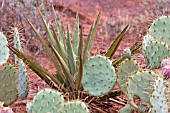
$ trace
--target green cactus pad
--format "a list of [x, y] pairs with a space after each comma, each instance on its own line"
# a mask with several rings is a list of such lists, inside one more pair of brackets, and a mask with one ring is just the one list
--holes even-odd
[[144, 37], [142, 42], [142, 46], [145, 51], [146, 47], [148, 44], [149, 43], [154, 40], [156, 39], [152, 37], [153, 36], [147, 35], [145, 36]]
[[92, 57], [84, 63], [82, 83], [84, 90], [95, 96], [100, 96], [106, 93], [107, 93], [115, 86], [116, 82], [116, 76], [114, 67], [112, 66], [112, 62], [110, 60], [103, 56], [97, 55]]
[[158, 78], [157, 77], [154, 85], [154, 89], [153, 93], [152, 93], [150, 98], [151, 108], [151, 113], [168, 113], [168, 107], [165, 96], [165, 88], [163, 78], [159, 77]]
[[72, 102], [69, 101], [64, 103], [62, 108], [60, 110], [59, 108], [59, 113], [89, 113], [89, 111], [85, 103], [80, 101], [70, 101]]
[[149, 97], [150, 99], [149, 95], [152, 91], [152, 87], [154, 83], [155, 79], [155, 78], [157, 75], [153, 72], [149, 70], [141, 70], [139, 71], [138, 71], [132, 74], [133, 75], [129, 78], [128, 82], [128, 86], [127, 89], [128, 93], [127, 95], [131, 105], [135, 107], [136, 108], [138, 108], [136, 104], [134, 102], [134, 96], [136, 96], [140, 98], [141, 103], [144, 103], [149, 102]]
[[17, 88], [18, 79], [17, 72], [17, 68], [14, 66], [10, 64], [11, 65], [7, 65], [0, 70], [0, 101], [5, 103], [3, 104], [5, 105], [9, 105], [13, 103], [17, 98], [18, 91]]
[[170, 79], [165, 79], [167, 80], [164, 80], [167, 87], [166, 86], [165, 92], [165, 96], [167, 100], [168, 108], [168, 113], [170, 113]]
[[127, 59], [131, 59], [131, 50], [129, 49], [125, 49], [123, 54]]
[[27, 113], [33, 113], [32, 108], [32, 103], [30, 102], [26, 104], [26, 109]]
[[0, 65], [1, 65], [7, 62], [7, 61], [9, 57], [9, 48], [7, 47], [8, 43], [7, 39], [1, 31], [0, 33], [0, 49], [1, 47], [0, 52]]
[[[16, 27], [13, 28], [14, 36], [14, 47], [18, 49], [20, 52], [21, 48], [21, 45], [20, 38], [18, 30], [18, 28]], [[15, 63], [19, 62], [18, 61], [18, 58], [15, 54]]]
[[24, 99], [27, 97], [28, 93], [28, 78], [26, 69], [22, 60], [19, 59], [18, 62], [18, 94], [19, 98]]
[[127, 104], [122, 108], [120, 109], [118, 113], [133, 113], [134, 111], [136, 109], [129, 104]]
[[45, 113], [49, 112], [52, 113], [56, 113], [56, 112], [59, 108], [62, 103], [64, 102], [64, 98], [63, 97], [60, 93], [50, 89], [43, 89], [45, 90], [40, 90], [42, 91], [38, 92], [36, 96], [34, 96], [34, 98], [32, 102], [32, 108], [34, 113]]
[[131, 73], [138, 70], [140, 67], [138, 63], [134, 60], [132, 59], [128, 60], [130, 59], [126, 59], [120, 66], [118, 66], [117, 81], [118, 84], [120, 88], [123, 92], [123, 93], [127, 94], [127, 84], [129, 76], [131, 76]]
[[167, 44], [162, 42], [155, 41], [151, 41], [151, 42], [147, 44], [146, 49], [144, 49], [144, 54], [145, 60], [149, 68], [157, 68], [161, 66], [161, 61], [165, 58], [170, 56], [170, 51]]
[[[15, 55], [15, 59], [14, 59], [16, 64], [18, 64], [18, 94], [19, 98], [24, 99], [27, 97], [28, 93], [28, 78], [26, 69], [24, 64], [22, 60], [20, 59]], [[18, 29], [19, 28], [15, 27], [13, 28], [14, 36], [14, 47], [18, 49], [20, 52], [21, 50], [21, 46], [19, 34]]]
[[140, 113], [148, 113], [147, 108], [146, 106], [141, 104], [140, 102], [138, 105], [138, 107], [137, 111]]
[[152, 24], [149, 29], [148, 34], [149, 34], [157, 39], [157, 40], [165, 42], [168, 44], [170, 44], [170, 34], [169, 30], [170, 32], [170, 26], [169, 28], [170, 24], [170, 17], [168, 16], [162, 16], [158, 18], [152, 23]]

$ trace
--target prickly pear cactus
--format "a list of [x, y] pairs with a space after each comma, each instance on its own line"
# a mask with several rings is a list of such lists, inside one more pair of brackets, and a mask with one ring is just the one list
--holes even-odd
[[[14, 38], [14, 47], [18, 49], [20, 51], [21, 51], [21, 47], [20, 38], [18, 30], [18, 28], [16, 27], [13, 28]], [[18, 63], [18, 58], [15, 54], [14, 58], [15, 56], [15, 63]]]
[[[26, 69], [24, 64], [22, 60], [20, 59], [15, 55], [15, 63], [18, 64], [18, 94], [19, 98], [24, 99], [27, 97], [28, 93], [28, 78]], [[18, 29], [19, 28], [15, 27], [13, 28], [14, 38], [14, 47], [21, 51], [21, 46], [19, 34]]]
[[0, 65], [1, 65], [7, 62], [7, 61], [9, 57], [9, 48], [7, 47], [8, 43], [7, 39], [3, 33], [1, 31], [0, 34], [0, 49], [1, 47], [0, 52]]
[[65, 102], [62, 107], [63, 108], [59, 109], [59, 113], [89, 113], [89, 111], [85, 103], [80, 101], [73, 101], [69, 102], [70, 101], [66, 102]]
[[28, 78], [26, 69], [22, 60], [19, 59], [18, 62], [18, 94], [19, 98], [24, 99], [27, 97], [28, 93]]
[[128, 93], [127, 95], [130, 103], [133, 107], [138, 108], [136, 104], [134, 102], [134, 96], [136, 96], [140, 98], [140, 102], [143, 103], [149, 102], [150, 97], [149, 96], [149, 95], [152, 91], [152, 87], [155, 81], [155, 77], [157, 77], [157, 75], [153, 72], [149, 70], [140, 70], [136, 72], [132, 74], [133, 75], [129, 78], [128, 82], [128, 86], [127, 89]]
[[145, 51], [146, 47], [148, 44], [149, 43], [154, 40], [156, 39], [154, 38], [150, 35], [146, 35], [146, 37], [145, 35], [142, 42], [142, 46]]
[[127, 85], [128, 79], [131, 75], [132, 72], [136, 71], [140, 68], [139, 64], [135, 61], [136, 60], [130, 59], [131, 60], [127, 59], [119, 66], [118, 66], [117, 81], [118, 84], [121, 90], [126, 94], [127, 94]]
[[107, 93], [115, 86], [116, 82], [116, 76], [114, 67], [112, 66], [112, 62], [110, 60], [103, 56], [97, 55], [92, 57], [84, 63], [82, 83], [84, 90], [91, 94], [96, 96], [100, 96], [106, 93]]
[[26, 109], [27, 113], [32, 113], [33, 112], [32, 109], [32, 103], [30, 102], [26, 104]]
[[149, 68], [157, 68], [161, 66], [161, 61], [165, 58], [170, 56], [170, 51], [167, 44], [162, 42], [155, 41], [151, 41], [151, 42], [147, 44], [146, 49], [144, 49], [144, 54], [145, 60]]
[[165, 81], [166, 87], [165, 92], [165, 96], [167, 100], [168, 108], [168, 113], [170, 113], [170, 79], [166, 79]]
[[50, 89], [44, 89], [37, 93], [36, 97], [35, 95], [33, 101], [30, 103], [32, 103], [32, 107], [33, 113], [45, 113], [49, 112], [52, 113], [56, 113], [56, 112], [60, 107], [61, 104], [63, 104], [64, 100], [63, 96], [60, 93]]
[[17, 88], [18, 86], [17, 85], [18, 81], [17, 68], [14, 66], [10, 64], [8, 65], [7, 65], [0, 70], [0, 101], [5, 103], [3, 104], [5, 105], [9, 105], [13, 103], [17, 98], [18, 91]]
[[170, 29], [170, 26], [169, 28], [170, 24], [170, 16], [162, 16], [158, 18], [152, 23], [152, 24], [149, 29], [148, 34], [149, 34], [157, 39], [157, 40], [165, 42], [168, 44], [170, 44], [170, 39], [169, 35], [170, 37], [170, 31], [169, 33]]
[[151, 108], [151, 113], [168, 113], [168, 107], [165, 96], [165, 88], [163, 78], [159, 77], [157, 77], [154, 85], [154, 89], [153, 93], [152, 93], [150, 98]]
[[123, 54], [127, 59], [131, 59], [131, 50], [129, 49], [125, 49]]
[[129, 104], [127, 104], [122, 108], [120, 109], [118, 113], [133, 113], [134, 111], [136, 109]]

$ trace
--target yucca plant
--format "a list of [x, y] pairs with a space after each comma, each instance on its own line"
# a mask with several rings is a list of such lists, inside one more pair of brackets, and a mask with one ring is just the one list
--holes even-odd
[[[76, 18], [76, 20], [74, 30], [74, 35], [72, 36], [70, 32], [68, 26], [66, 29], [57, 22], [56, 15], [55, 18], [55, 24], [53, 25], [47, 23], [44, 18], [41, 12], [39, 11], [42, 21], [45, 27], [47, 33], [50, 39], [50, 44], [48, 45], [38, 31], [28, 19], [26, 19], [29, 24], [32, 28], [35, 33], [42, 44], [47, 54], [55, 65], [57, 71], [56, 74], [52, 74], [38, 63], [31, 58], [27, 55], [13, 47], [9, 46], [10, 50], [11, 50], [21, 59], [40, 77], [49, 85], [54, 89], [61, 89], [63, 93], [69, 93], [73, 98], [77, 98], [80, 91], [84, 91], [83, 90], [81, 83], [83, 74], [83, 65], [88, 59], [93, 42], [97, 31], [97, 27], [99, 23], [100, 17], [100, 12], [98, 15], [96, 21], [92, 24], [87, 40], [85, 44], [85, 47], [83, 47], [83, 32], [81, 28], [79, 28], [79, 18], [77, 13]], [[128, 24], [118, 36], [106, 53], [105, 55], [107, 58], [111, 58], [114, 54], [122, 39], [128, 27]], [[139, 45], [135, 46], [132, 47], [134, 48], [131, 48], [134, 52], [141, 46]], [[117, 62], [113, 64], [115, 65], [125, 57], [121, 56]], [[71, 41], [71, 38], [73, 38], [73, 41]]]

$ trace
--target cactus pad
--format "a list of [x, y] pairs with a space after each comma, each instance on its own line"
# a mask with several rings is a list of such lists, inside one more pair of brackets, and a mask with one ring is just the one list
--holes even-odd
[[131, 57], [131, 50], [129, 49], [125, 49], [123, 55], [128, 59], [132, 58]]
[[136, 108], [138, 108], [136, 104], [134, 102], [134, 96], [136, 96], [140, 98], [141, 103], [144, 103], [149, 102], [149, 95], [152, 91], [152, 87], [154, 83], [155, 79], [156, 75], [157, 76], [154, 72], [147, 70], [143, 70], [141, 71], [141, 70], [134, 73], [133, 74], [129, 79], [128, 83], [127, 92], [128, 90], [128, 95], [127, 95], [131, 105], [135, 107]]
[[149, 34], [157, 39], [157, 40], [165, 42], [168, 44], [170, 44], [170, 34], [169, 30], [170, 32], [170, 26], [169, 28], [170, 24], [170, 17], [168, 16], [162, 16], [158, 18], [152, 23], [152, 24], [149, 29], [148, 34]]
[[144, 49], [144, 54], [145, 60], [149, 68], [157, 68], [161, 66], [161, 61], [165, 58], [170, 56], [170, 51], [167, 44], [162, 42], [155, 41], [151, 41], [151, 42], [147, 44], [146, 49]]
[[164, 80], [167, 87], [166, 86], [165, 92], [165, 96], [167, 100], [168, 108], [168, 113], [170, 113], [170, 79], [165, 79], [167, 80]]
[[142, 43], [143, 50], [144, 49], [146, 49], [146, 47], [148, 44], [149, 43], [153, 40], [155, 40], [155, 38], [151, 37], [153, 36], [147, 35], [145, 36], [144, 37]]
[[69, 102], [70, 101], [64, 103], [62, 108], [60, 109], [59, 110], [60, 113], [89, 113], [89, 111], [85, 103], [80, 101], [73, 101]]
[[93, 95], [98, 96], [100, 96], [106, 93], [107, 93], [115, 86], [116, 82], [116, 76], [114, 67], [112, 66], [112, 62], [110, 60], [103, 56], [97, 55], [92, 57], [84, 63], [82, 83], [84, 90], [88, 92]]
[[5, 103], [3, 104], [5, 105], [9, 105], [13, 103], [17, 98], [18, 91], [17, 88], [18, 77], [17, 74], [17, 68], [14, 66], [10, 64], [11, 65], [8, 65], [4, 67], [2, 67], [4, 68], [0, 70], [0, 101]]
[[60, 93], [50, 89], [43, 89], [45, 90], [40, 90], [42, 91], [38, 92], [36, 96], [34, 96], [34, 98], [32, 102], [32, 108], [34, 113], [45, 113], [49, 112], [52, 113], [56, 113], [56, 112], [59, 108], [62, 103], [64, 102], [64, 98], [63, 97]]
[[23, 61], [19, 59], [18, 62], [18, 94], [19, 98], [23, 99], [27, 97], [26, 96], [28, 95], [28, 78], [26, 68], [25, 69]]
[[129, 104], [127, 104], [122, 108], [120, 109], [118, 113], [133, 113], [134, 111], [136, 109]]
[[126, 95], [127, 93], [127, 86], [128, 78], [131, 74], [132, 72], [136, 71], [140, 68], [139, 65], [135, 60], [131, 59], [129, 59], [131, 60], [127, 59], [119, 66], [118, 66], [117, 81], [120, 88]]
[[9, 57], [9, 48], [7, 47], [8, 43], [8, 42], [6, 38], [2, 32], [0, 32], [0, 49], [1, 47], [0, 52], [0, 65], [1, 65], [7, 62], [7, 61]]
[[151, 105], [151, 113], [168, 113], [168, 107], [165, 96], [165, 92], [164, 92], [165, 90], [163, 78], [160, 77], [156, 78], [156, 80], [154, 86], [154, 90], [152, 94], [151, 95], [150, 101]]
[[32, 109], [32, 103], [30, 102], [26, 104], [26, 109], [27, 113], [32, 113], [33, 112]]

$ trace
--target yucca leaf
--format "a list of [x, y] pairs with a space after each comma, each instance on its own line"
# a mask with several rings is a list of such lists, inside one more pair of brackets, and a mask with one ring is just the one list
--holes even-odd
[[51, 84], [51, 80], [57, 84], [58, 84], [58, 85], [63, 83], [56, 78], [49, 72], [38, 63], [36, 62], [25, 54], [21, 52], [15, 48], [10, 46], [8, 46], [11, 51], [15, 53], [18, 57], [18, 58], [22, 59], [24, 63], [30, 67], [38, 76], [44, 80], [45, 80], [46, 83], [50, 85], [52, 84], [54, 86], [52, 82]]
[[46, 51], [48, 56], [50, 57], [56, 68], [60, 75], [62, 75], [62, 73], [60, 69], [60, 67], [56, 59], [57, 58], [55, 58], [53, 53], [44, 40], [41, 36], [37, 31], [30, 21], [27, 19], [26, 19], [29, 24], [32, 28], [35, 33], [43, 46]]
[[70, 73], [70, 71], [68, 67], [64, 61], [63, 59], [54, 48], [55, 47], [51, 47], [60, 64], [62, 67], [63, 71], [65, 74], [66, 78], [69, 82], [69, 83], [73, 90], [74, 87], [73, 84], [73, 77]]
[[81, 87], [81, 83], [83, 74], [83, 65], [82, 56], [80, 54], [79, 58], [79, 62], [80, 60], [79, 65], [79, 66], [78, 70], [79, 68], [78, 73], [76, 77], [76, 89], [78, 93], [78, 89], [79, 91]]
[[59, 24], [57, 20], [55, 18], [55, 22], [57, 29], [60, 40], [60, 41], [64, 46], [64, 34], [62, 29]]
[[52, 25], [52, 29], [54, 36], [54, 38], [56, 42], [57, 46], [59, 50], [58, 53], [61, 54], [59, 55], [63, 57], [64, 60], [68, 65], [67, 61], [68, 57], [67, 53], [64, 48], [60, 41], [58, 40], [57, 35], [55, 31], [53, 26]]
[[105, 56], [109, 58], [109, 59], [113, 56], [117, 49], [123, 37], [123, 36], [125, 33], [128, 27], [128, 24], [118, 36], [112, 44], [106, 53]]
[[76, 16], [76, 20], [74, 30], [74, 36], [73, 49], [76, 56], [77, 54], [79, 42], [79, 17], [77, 12]]
[[83, 48], [83, 32], [81, 27], [80, 32], [80, 36], [79, 43], [77, 56], [80, 56], [78, 55], [82, 54]]
[[40, 10], [38, 9], [41, 19], [45, 27], [46, 31], [50, 38], [51, 43], [56, 50], [58, 51], [58, 48], [56, 44], [52, 34], [50, 30], [48, 25], [47, 24], [47, 23], [42, 14]]
[[72, 45], [71, 44], [70, 35], [68, 27], [67, 28], [67, 47], [68, 61], [69, 67], [71, 75], [74, 76], [76, 72], [76, 63], [75, 56]]
[[79, 62], [80, 59], [79, 56], [82, 55], [83, 47], [83, 32], [81, 27], [80, 31], [80, 35], [79, 38], [80, 36], [78, 49], [76, 61], [76, 69], [78, 70], [80, 60]]
[[92, 25], [90, 31], [88, 35], [88, 38], [86, 44], [84, 53], [83, 62], [87, 60], [88, 58], [88, 54], [89, 56], [92, 45], [93, 42], [97, 31], [97, 27], [99, 23], [100, 17], [100, 13], [102, 12], [99, 12], [97, 19], [95, 22], [96, 23]]
[[55, 22], [58, 33], [60, 40], [60, 41], [64, 47], [64, 32], [62, 28], [63, 27], [60, 27], [59, 23], [58, 23], [56, 14], [53, 6], [52, 9], [54, 14]]

